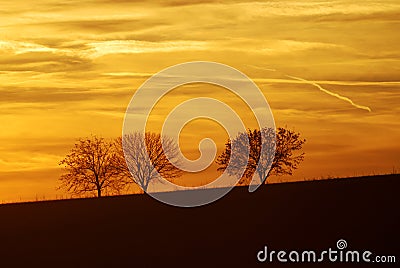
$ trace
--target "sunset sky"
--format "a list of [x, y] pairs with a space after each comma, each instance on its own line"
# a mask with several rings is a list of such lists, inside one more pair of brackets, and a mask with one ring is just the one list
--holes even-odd
[[[135, 90], [150, 76], [169, 66], [189, 61], [214, 61], [229, 65], [243, 72], [259, 86], [270, 104], [277, 126], [286, 126], [301, 133], [307, 140], [304, 150], [306, 159], [292, 177], [271, 178], [272, 182], [332, 177], [387, 173], [400, 169], [400, 49], [400, 4], [398, 0], [388, 1], [270, 1], [263, 2], [233, 1], [160, 1], [145, 2], [122, 0], [82, 1], [9, 1], [0, 1], [0, 203], [41, 198], [51, 199], [66, 194], [56, 190], [61, 170], [58, 164], [69, 151], [77, 138], [94, 134], [112, 138], [121, 135], [124, 112]], [[177, 89], [163, 99], [151, 120], [155, 127], [162, 122], [165, 111], [191, 97], [215, 97], [233, 106], [247, 123], [251, 121], [247, 108], [234, 96], [215, 86], [193, 85]], [[193, 159], [199, 156], [197, 149], [198, 141], [206, 137], [214, 138], [220, 153], [228, 136], [218, 124], [200, 120], [192, 123], [183, 130], [181, 140], [185, 154]], [[206, 181], [217, 174], [213, 165], [204, 174], [193, 176], [190, 180]]]

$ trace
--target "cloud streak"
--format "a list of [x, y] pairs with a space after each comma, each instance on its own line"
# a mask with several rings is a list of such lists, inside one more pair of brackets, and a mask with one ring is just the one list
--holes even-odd
[[288, 75], [284, 75], [287, 77], [296, 80], [305, 82], [312, 85], [316, 87], [321, 91], [331, 96], [335, 97], [339, 99], [347, 102], [351, 104], [353, 107], [371, 112], [372, 111], [369, 107], [357, 104], [353, 102], [350, 98], [342, 96], [336, 93], [330, 91], [324, 88], [318, 84], [314, 82], [301, 78], [293, 76]]
[[91, 47], [89, 55], [92, 57], [100, 57], [109, 54], [132, 53], [145, 53], [164, 52], [168, 52], [188, 50], [207, 50], [206, 42], [194, 41], [178, 41], [172, 42], [168, 41], [164, 42], [152, 42], [132, 40], [112, 40], [114, 41], [94, 42], [87, 45]]
[[[349, 98], [336, 93], [330, 91], [322, 87], [322, 86], [315, 82], [298, 77], [285, 74], [282, 74], [286, 77], [295, 80], [307, 83], [316, 87], [321, 91], [327, 94], [336, 98], [347, 102], [351, 104], [353, 107], [371, 112], [371, 108], [366, 106], [357, 104], [355, 103]], [[275, 72], [279, 72], [275, 69], [269, 68], [265, 68], [252, 65], [247, 65], [256, 69], [270, 71]]]

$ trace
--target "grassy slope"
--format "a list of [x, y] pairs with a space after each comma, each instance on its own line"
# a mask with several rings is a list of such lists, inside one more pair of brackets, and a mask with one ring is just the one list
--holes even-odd
[[[347, 240], [349, 249], [368, 249], [377, 254], [396, 255], [399, 264], [400, 237], [399, 232], [400, 177], [396, 175], [268, 185], [262, 187], [254, 193], [249, 193], [245, 187], [238, 187], [216, 203], [197, 208], [177, 208], [162, 204], [145, 195], [79, 200], [73, 200], [4, 205], [0, 206], [0, 267], [171, 267], [191, 267], [195, 266], [248, 267], [257, 264], [256, 253], [266, 244], [272, 249], [298, 250], [335, 248], [336, 241], [342, 238]], [[270, 267], [278, 266], [265, 263], [259, 266]], [[385, 267], [380, 264], [372, 267]], [[320, 264], [314, 267], [324, 267]]]

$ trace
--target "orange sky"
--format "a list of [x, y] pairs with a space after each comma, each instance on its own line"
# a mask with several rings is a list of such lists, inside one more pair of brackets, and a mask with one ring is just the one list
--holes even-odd
[[[400, 68], [399, 48], [400, 4], [396, 1], [364, 1], [359, 4], [353, 1], [272, 1], [264, 2], [230, 1], [158, 1], [139, 3], [132, 1], [32, 1], [32, 6], [26, 1], [0, 1], [0, 200], [4, 202], [54, 197], [63, 193], [55, 190], [61, 171], [57, 163], [68, 153], [76, 138], [95, 134], [111, 137], [121, 135], [123, 115], [133, 93], [149, 76], [171, 65], [194, 60], [222, 62], [244, 72], [260, 87], [270, 104], [277, 126], [287, 126], [300, 132], [307, 140], [305, 147], [306, 159], [292, 177], [271, 178], [272, 181], [298, 180], [334, 176], [348, 176], [391, 172], [393, 168], [400, 170], [399, 154]], [[214, 137], [220, 152], [226, 137], [222, 129], [201, 120], [184, 129], [181, 138], [186, 154], [193, 159], [198, 154], [196, 141], [208, 136]], [[229, 103], [245, 118], [248, 114], [245, 107], [222, 89], [211, 86], [200, 85], [191, 92], [191, 96], [211, 96]], [[189, 96], [183, 86], [171, 93], [158, 110], [162, 115], [163, 105], [169, 109]], [[198, 175], [198, 181], [213, 176], [213, 168], [209, 168], [207, 175]], [[160, 124], [163, 117], [154, 117], [154, 125]]]

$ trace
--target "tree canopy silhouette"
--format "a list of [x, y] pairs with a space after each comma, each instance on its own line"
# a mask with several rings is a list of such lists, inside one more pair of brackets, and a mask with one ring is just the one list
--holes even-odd
[[[283, 128], [278, 128], [276, 132], [271, 128], [264, 128], [260, 130], [256, 129], [252, 130], [249, 129], [247, 133], [240, 133], [232, 142], [229, 140], [225, 145], [225, 149], [221, 155], [217, 158], [216, 163], [220, 166], [217, 170], [222, 172], [227, 169], [231, 155], [232, 144], [238, 148], [240, 153], [231, 160], [231, 165], [227, 172], [231, 175], [238, 174], [244, 165], [246, 168], [242, 178], [237, 183], [241, 185], [250, 183], [254, 173], [257, 172], [259, 178], [263, 183], [270, 175], [292, 175], [293, 172], [304, 159], [304, 153], [296, 153], [302, 149], [305, 139], [300, 139], [300, 133], [296, 133], [295, 131]], [[262, 136], [265, 140], [264, 148], [262, 149]], [[247, 145], [247, 138], [249, 142], [249, 148]], [[275, 145], [275, 154], [273, 153]], [[267, 168], [271, 165], [269, 171]]]
[[116, 160], [115, 141], [107, 141], [103, 138], [95, 136], [90, 137], [92, 138], [79, 139], [71, 151], [59, 164], [63, 166], [68, 173], [62, 175], [60, 179], [61, 183], [60, 187], [65, 189], [73, 194], [82, 194], [90, 192], [95, 192], [99, 198], [104, 191], [118, 192], [126, 186], [123, 181], [118, 177], [119, 171]]
[[173, 179], [181, 176], [183, 172], [172, 164], [167, 157], [167, 154], [173, 162], [177, 163], [179, 160], [179, 148], [177, 144], [172, 138], [155, 133], [147, 132], [143, 135], [142, 133], [136, 132], [134, 133], [126, 134], [123, 139], [120, 137], [117, 142], [118, 146], [119, 163], [120, 173], [125, 179], [128, 178], [139, 185], [145, 192], [148, 188], [149, 184], [153, 181], [159, 178], [159, 174], [166, 179]]

